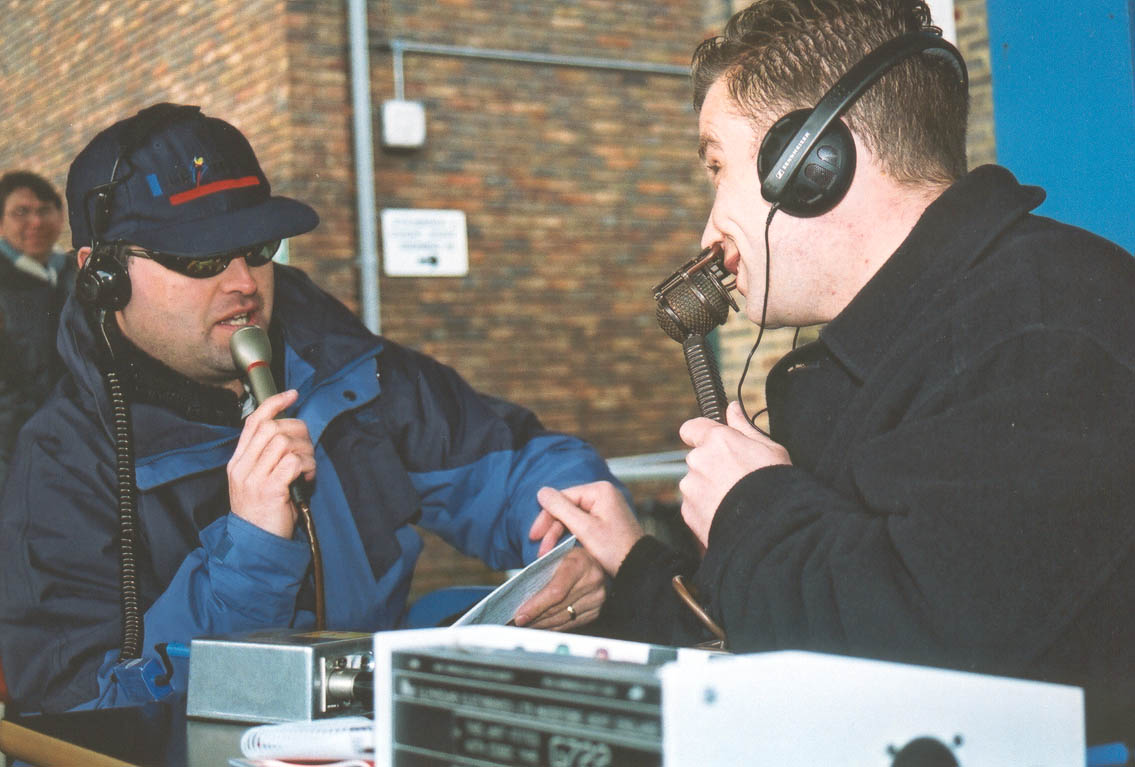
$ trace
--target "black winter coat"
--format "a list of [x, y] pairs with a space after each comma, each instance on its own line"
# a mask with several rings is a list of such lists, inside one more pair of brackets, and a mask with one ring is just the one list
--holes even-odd
[[[772, 438], [788, 449], [793, 465], [759, 469], [733, 487], [717, 510], [696, 581], [702, 600], [725, 630], [732, 650], [808, 649], [1076, 684], [1087, 688], [1089, 743], [1135, 733], [1135, 386], [1135, 262], [1124, 250], [1087, 232], [1028, 213], [1044, 199], [1041, 189], [1020, 186], [1006, 170], [990, 165], [969, 173], [930, 206], [900, 248], [816, 341], [783, 357], [766, 380]], [[669, 573], [690, 566], [649, 538], [631, 552], [618, 574], [604, 617], [620, 623], [623, 636], [683, 643], [702, 638], [669, 592]]]

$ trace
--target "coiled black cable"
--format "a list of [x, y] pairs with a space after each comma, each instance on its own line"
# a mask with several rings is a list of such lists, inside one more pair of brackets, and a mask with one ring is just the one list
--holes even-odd
[[136, 490], [131, 421], [128, 403], [122, 383], [116, 371], [112, 369], [105, 372], [112, 408], [116, 458], [115, 465], [118, 493], [120, 588], [122, 631], [122, 642], [119, 655], [119, 662], [141, 657], [144, 630], [140, 610], [136, 556], [138, 537], [138, 521], [135, 496]]

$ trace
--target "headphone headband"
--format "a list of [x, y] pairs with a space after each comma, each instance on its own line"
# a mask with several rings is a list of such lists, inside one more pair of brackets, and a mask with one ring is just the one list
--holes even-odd
[[961, 53], [936, 31], [919, 30], [892, 39], [875, 48], [841, 77], [817, 103], [802, 125], [788, 141], [762, 181], [762, 196], [769, 201], [779, 201], [805, 159], [828, 129], [851, 105], [860, 95], [890, 69], [910, 56], [923, 52], [943, 58], [954, 67], [963, 86], [968, 86], [968, 75]]

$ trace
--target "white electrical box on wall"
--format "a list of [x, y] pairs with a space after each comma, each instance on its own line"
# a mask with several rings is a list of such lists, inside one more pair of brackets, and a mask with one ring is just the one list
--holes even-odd
[[382, 209], [381, 215], [384, 274], [393, 277], [449, 276], [465, 276], [468, 272], [467, 224], [464, 211], [455, 210], [407, 209]]
[[381, 133], [383, 147], [401, 149], [418, 148], [424, 146], [426, 135], [426, 118], [424, 105], [420, 102], [396, 99], [383, 101], [382, 108]]

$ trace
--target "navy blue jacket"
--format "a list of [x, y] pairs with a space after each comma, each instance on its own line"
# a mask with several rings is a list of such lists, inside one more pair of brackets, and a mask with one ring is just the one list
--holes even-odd
[[[396, 627], [403, 613], [410, 578], [423, 544], [411, 524], [418, 523], [496, 569], [514, 568], [534, 559], [537, 545], [526, 534], [539, 509], [534, 494], [543, 485], [565, 486], [610, 477], [604, 461], [581, 440], [545, 431], [529, 411], [474, 392], [455, 372], [427, 357], [372, 335], [341, 305], [292, 268], [276, 266], [276, 317], [283, 329], [286, 387], [299, 389], [299, 403], [288, 413], [305, 421], [316, 447], [317, 473], [311, 504], [323, 553], [329, 628], [371, 631]], [[118, 577], [116, 489], [108, 393], [92, 359], [94, 338], [74, 300], [65, 307], [59, 349], [70, 372], [23, 432], [0, 507], [0, 652], [9, 687], [19, 704], [31, 709], [54, 710], [138, 702], [111, 674], [121, 638]], [[271, 627], [311, 627], [314, 619], [304, 595], [311, 554], [300, 531], [290, 541], [268, 533], [229, 513], [226, 468], [240, 428], [195, 422], [157, 405], [132, 403], [141, 538], [140, 579], [146, 648], [199, 635]]]

